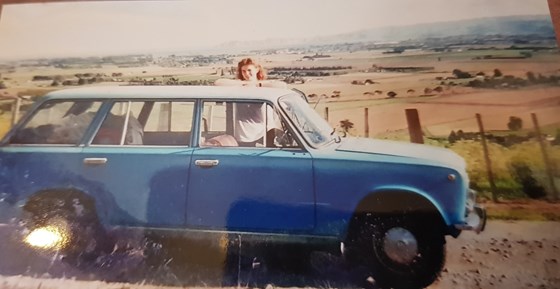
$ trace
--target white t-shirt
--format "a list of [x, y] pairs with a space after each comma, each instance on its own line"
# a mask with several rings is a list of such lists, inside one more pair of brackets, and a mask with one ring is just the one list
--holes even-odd
[[[242, 142], [253, 142], [265, 137], [267, 129], [278, 128], [280, 127], [279, 122], [273, 109], [269, 106], [263, 103], [236, 103], [236, 112], [235, 135], [236, 140]], [[264, 117], [266, 112], [266, 118]]]

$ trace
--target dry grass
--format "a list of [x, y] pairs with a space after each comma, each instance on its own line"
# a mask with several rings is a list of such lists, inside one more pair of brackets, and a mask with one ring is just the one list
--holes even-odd
[[[347, 74], [327, 77], [313, 77], [303, 84], [295, 84], [290, 86], [311, 94], [331, 96], [335, 90], [341, 92], [338, 99], [329, 98], [321, 100], [316, 109], [323, 114], [325, 106], [329, 108], [329, 121], [336, 126], [340, 120], [347, 119], [354, 122], [354, 135], [364, 135], [365, 122], [363, 108], [369, 107], [369, 120], [370, 136], [374, 136], [407, 129], [404, 109], [415, 108], [419, 110], [422, 125], [427, 135], [446, 136], [453, 130], [478, 131], [474, 113], [482, 114], [486, 130], [505, 130], [510, 115], [521, 117], [526, 127], [531, 127], [530, 113], [537, 113], [541, 125], [556, 125], [560, 127], [560, 120], [558, 116], [560, 101], [560, 87], [544, 87], [532, 86], [521, 89], [497, 90], [474, 89], [458, 86], [442, 86], [435, 77], [451, 77], [451, 71], [456, 68], [474, 73], [482, 71], [490, 76], [497, 67], [506, 75], [524, 76], [528, 71], [547, 75], [560, 72], [556, 63], [560, 62], [560, 54], [544, 51], [534, 53], [533, 58], [513, 60], [473, 60], [474, 57], [490, 54], [508, 53], [512, 51], [485, 50], [442, 53], [412, 51], [397, 55], [382, 54], [381, 51], [359, 51], [351, 53], [332, 53], [330, 58], [322, 58], [315, 61], [302, 61], [302, 55], [287, 54], [267, 55], [251, 55], [266, 67], [282, 66], [287, 67], [352, 66]], [[218, 77], [215, 72], [230, 66], [224, 64], [199, 67], [173, 68], [155, 66], [120, 68], [114, 66], [86, 69], [60, 69], [48, 67], [34, 67], [18, 68], [16, 72], [2, 74], [9, 88], [5, 92], [16, 94], [29, 89], [50, 89], [50, 82], [30, 82], [33, 75], [60, 75], [71, 77], [78, 73], [103, 73], [109, 75], [114, 72], [123, 73], [123, 79], [138, 77], [149, 79], [163, 75], [172, 75], [182, 80], [211, 79]], [[413, 73], [388, 73], [366, 72], [372, 65], [385, 66], [425, 66], [434, 67], [434, 71]], [[433, 88], [441, 85], [444, 90], [429, 97], [422, 97], [425, 88]], [[378, 83], [370, 85], [351, 85], [352, 80], [363, 81], [370, 78]], [[393, 91], [397, 93], [396, 99], [386, 99], [387, 91]], [[366, 95], [376, 91], [383, 91], [383, 94]], [[111, 85], [116, 83], [103, 83], [95, 85]]]
[[490, 219], [509, 220], [545, 221], [560, 221], [560, 203], [556, 202], [552, 202], [535, 200], [516, 200], [514, 201], [503, 201], [499, 203], [486, 202], [484, 205], [487, 209], [488, 216]]

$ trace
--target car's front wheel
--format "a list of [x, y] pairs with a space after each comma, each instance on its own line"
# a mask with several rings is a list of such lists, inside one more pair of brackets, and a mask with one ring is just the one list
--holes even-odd
[[353, 249], [351, 259], [361, 265], [365, 265], [378, 287], [385, 288], [423, 288], [434, 282], [442, 270], [445, 260], [445, 241], [440, 224], [437, 217], [408, 214], [406, 215], [384, 216], [369, 215], [362, 218], [358, 231], [353, 233], [351, 242]]

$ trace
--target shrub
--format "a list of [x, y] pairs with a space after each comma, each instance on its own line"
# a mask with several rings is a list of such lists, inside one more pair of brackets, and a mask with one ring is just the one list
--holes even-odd
[[531, 52], [527, 51], [522, 51], [521, 50], [520, 55], [526, 58], [530, 58], [534, 55]]
[[502, 73], [501, 70], [497, 69], [494, 69], [494, 77], [500, 77], [504, 75]]
[[515, 131], [521, 130], [523, 126], [523, 122], [521, 118], [514, 116], [510, 116], [509, 119], [509, 123], [508, 121], [507, 126], [510, 130]]
[[472, 78], [472, 75], [470, 73], [462, 71], [458, 69], [454, 69], [452, 72], [452, 73], [456, 78], [461, 79]]
[[[550, 187], [550, 183], [547, 174], [546, 166], [542, 157], [542, 152], [538, 141], [529, 141], [518, 144], [511, 147], [507, 157], [511, 163], [526, 163], [531, 170], [532, 175], [539, 185], [544, 188], [545, 192], [551, 193], [554, 190]], [[547, 149], [551, 167], [553, 177], [556, 178], [560, 177], [560, 171], [558, 166], [560, 163], [560, 147], [556, 146], [548, 146]]]
[[560, 145], [560, 128], [557, 128], [556, 130], [556, 134], [555, 139], [550, 143], [553, 145]]
[[530, 71], [526, 73], [527, 77], [527, 80], [531, 82], [536, 82], [537, 80], [536, 76], [535, 75], [532, 71]]
[[530, 167], [526, 163], [522, 162], [512, 162], [510, 167], [513, 178], [521, 185], [523, 190], [527, 196], [533, 199], [540, 199], [546, 197], [546, 192], [543, 186], [539, 185], [538, 181], [534, 178], [533, 173]]
[[476, 87], [484, 87], [485, 85], [486, 84], [482, 81], [477, 79], [473, 80], [472, 80], [468, 82], [467, 86], [478, 88]]
[[[541, 150], [538, 142], [534, 141], [527, 141], [510, 147], [505, 147], [492, 142], [488, 143], [489, 154], [491, 159], [495, 182], [498, 192], [500, 198], [511, 199], [527, 197], [528, 194], [539, 195], [539, 187], [543, 189], [546, 194], [552, 192], [547, 176]], [[488, 183], [488, 177], [482, 147], [479, 141], [467, 140], [458, 140], [454, 144], [450, 145], [450, 149], [457, 153], [465, 159], [470, 180], [470, 187], [480, 190], [481, 194], [488, 194], [490, 187]], [[560, 168], [557, 167], [560, 162], [560, 146], [550, 146], [548, 152], [549, 152], [550, 162], [554, 166], [552, 169], [556, 178], [560, 177]], [[520, 176], [527, 176], [526, 170], [522, 166], [518, 169], [514, 169], [512, 164], [524, 164], [529, 168], [531, 172], [530, 176], [534, 179], [534, 184], [531, 179], [527, 177], [516, 179], [516, 174]], [[459, 136], [467, 133], [457, 131], [455, 135]]]
[[458, 138], [456, 132], [452, 130], [449, 136], [448, 137], [448, 142], [451, 144], [455, 143], [455, 142], [460, 139]]

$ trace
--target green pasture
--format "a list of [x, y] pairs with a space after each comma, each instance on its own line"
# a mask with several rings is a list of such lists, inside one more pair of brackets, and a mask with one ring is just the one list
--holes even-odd
[[2, 137], [7, 133], [11, 126], [11, 116], [9, 112], [6, 112], [0, 115], [0, 137]]
[[[535, 139], [506, 147], [488, 141], [488, 147], [494, 178], [494, 182], [497, 188], [497, 197], [501, 200], [527, 199], [532, 194], [531, 190], [537, 190], [541, 189], [547, 194], [541, 198], [551, 199], [555, 197], [549, 181], [540, 145]], [[430, 137], [424, 137], [426, 144], [450, 149], [464, 158], [467, 164], [467, 169], [470, 179], [471, 187], [479, 191], [481, 197], [488, 200], [492, 199], [485, 159], [481, 142], [471, 140], [459, 141], [451, 145], [446, 138]], [[560, 145], [546, 145], [547, 153], [549, 157], [556, 188], [560, 191]], [[407, 130], [379, 134], [375, 138], [402, 141], [409, 141], [409, 136]], [[547, 131], [551, 133], [557, 129], [559, 125], [551, 125], [543, 128], [543, 132]], [[525, 168], [525, 174], [519, 175], [519, 171], [515, 171], [517, 166]]]

